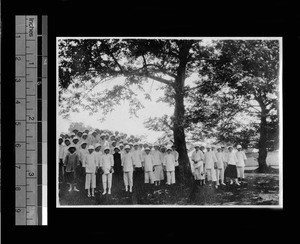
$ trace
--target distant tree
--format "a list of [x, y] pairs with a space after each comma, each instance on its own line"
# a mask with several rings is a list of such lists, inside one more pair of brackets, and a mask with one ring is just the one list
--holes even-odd
[[68, 130], [70, 132], [71, 132], [75, 129], [80, 130], [78, 131], [83, 131], [87, 129], [90, 131], [94, 131], [94, 128], [81, 122], [72, 122], [69, 127]]
[[[188, 115], [189, 121], [195, 123], [204, 122], [206, 127], [217, 126], [219, 139], [225, 141], [238, 141], [247, 146], [257, 133], [260, 136], [256, 138], [259, 154], [258, 160], [259, 166], [258, 171], [263, 172], [268, 170], [266, 162], [268, 144], [271, 140], [278, 141], [279, 115], [279, 88], [278, 84], [279, 76], [279, 40], [224, 40], [222, 41], [217, 41], [215, 47], [219, 54], [218, 61], [213, 63], [208, 67], [211, 71], [208, 75], [208, 79], [204, 80], [199, 84], [198, 89], [190, 98], [196, 101], [196, 105], [189, 109]], [[245, 126], [239, 123], [237, 118], [239, 114], [240, 120], [244, 116], [249, 116], [255, 120]]]

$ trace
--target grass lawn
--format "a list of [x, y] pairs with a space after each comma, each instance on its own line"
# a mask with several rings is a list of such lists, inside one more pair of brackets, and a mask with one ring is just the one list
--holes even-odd
[[267, 174], [250, 173], [245, 173], [247, 183], [240, 186], [232, 185], [228, 185], [215, 189], [207, 185], [198, 187], [179, 184], [168, 186], [163, 182], [158, 186], [142, 184], [139, 189], [140, 194], [136, 193], [138, 189], [134, 188], [132, 193], [125, 192], [123, 180], [120, 178], [113, 177], [112, 190], [112, 195], [102, 195], [102, 185], [93, 198], [88, 198], [87, 193], [84, 189], [80, 189], [80, 192], [69, 192], [67, 184], [60, 184], [59, 201], [61, 206], [75, 205], [79, 207], [81, 205], [93, 205], [97, 206], [106, 205], [192, 205], [194, 206], [199, 205], [203, 206], [226, 205], [279, 205], [279, 173]]

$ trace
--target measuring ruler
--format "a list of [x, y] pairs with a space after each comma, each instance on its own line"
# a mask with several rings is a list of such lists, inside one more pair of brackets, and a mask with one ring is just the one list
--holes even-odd
[[[15, 130], [16, 134], [15, 143], [15, 189], [16, 193], [15, 208], [16, 225], [40, 225], [45, 224], [45, 212], [43, 208], [47, 206], [46, 202], [47, 192], [46, 193], [47, 179], [47, 153], [46, 149], [47, 135], [47, 116], [47, 55], [47, 16], [37, 17], [39, 16], [22, 16], [16, 16], [15, 56]], [[38, 22], [43, 27], [38, 29]]]

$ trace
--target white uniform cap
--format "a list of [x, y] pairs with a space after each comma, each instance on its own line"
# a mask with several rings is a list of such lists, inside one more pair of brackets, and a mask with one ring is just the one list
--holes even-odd
[[72, 139], [75, 140], [75, 139], [79, 140], [80, 139], [76, 136]]
[[92, 149], [94, 150], [94, 146], [91, 145], [87, 148], [89, 149], [87, 150]]
[[87, 144], [86, 140], [85, 142], [84, 140], [83, 143], [82, 141], [80, 145]]
[[243, 147], [241, 145], [237, 145], [237, 149], [239, 149]]
[[110, 150], [110, 148], [109, 147], [105, 147], [104, 150], [105, 151], [106, 150]]
[[198, 143], [194, 144], [194, 147], [200, 147], [200, 145], [201, 144]]
[[146, 146], [145, 151], [148, 150], [150, 151], [150, 149], [151, 148], [147, 147]]
[[138, 146], [139, 144], [138, 143], [134, 143], [133, 146]]
[[105, 137], [106, 136], [103, 132], [100, 136], [101, 137]]
[[72, 135], [75, 136], [75, 133], [73, 132], [69, 134], [71, 135], [70, 136], [72, 136]]
[[127, 145], [123, 148], [126, 149], [130, 149], [130, 147], [131, 146]]
[[113, 150], [118, 149], [120, 150], [119, 146], [117, 146], [113, 148], [115, 149]]
[[82, 135], [83, 136], [88, 134], [84, 132]]
[[119, 144], [119, 147], [123, 146], [124, 148], [124, 145], [123, 144]]
[[101, 148], [101, 144], [97, 143], [95, 144], [95, 148], [96, 148], [100, 146]]
[[172, 152], [172, 149], [169, 145], [166, 149], [168, 150], [166, 151], [171, 150]]
[[211, 146], [212, 145], [208, 144], [207, 143], [206, 148], [211, 148]]

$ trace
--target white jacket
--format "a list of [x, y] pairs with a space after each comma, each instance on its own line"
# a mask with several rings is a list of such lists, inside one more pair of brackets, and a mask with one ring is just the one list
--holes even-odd
[[226, 160], [228, 164], [232, 165], [236, 165], [238, 160], [236, 156], [236, 153], [232, 151], [233, 152], [228, 152], [227, 155], [227, 160]]
[[96, 172], [96, 168], [97, 164], [96, 156], [93, 151], [91, 154], [89, 152], [85, 157], [85, 159], [83, 165], [85, 165], [86, 173], [94, 173]]
[[126, 153], [126, 152], [122, 154], [121, 155], [121, 164], [123, 167], [123, 171], [126, 172], [133, 171], [134, 159], [132, 153], [130, 152]]
[[164, 158], [163, 164], [166, 168], [166, 171], [175, 171], [175, 159], [174, 155], [170, 153], [170, 154], [167, 153]]
[[226, 161], [225, 158], [225, 156], [223, 152], [216, 152], [215, 155], [217, 159], [217, 166], [219, 169], [223, 169], [224, 167], [224, 161]]
[[244, 167], [245, 165], [245, 160], [247, 160], [247, 158], [244, 152], [242, 151], [238, 151], [236, 152], [237, 162], [237, 167]]
[[191, 157], [194, 168], [197, 168], [201, 166], [201, 162], [203, 165], [204, 155], [201, 150], [195, 151], [197, 150], [194, 150]]
[[144, 171], [146, 172], [150, 172], [148, 171], [152, 172], [153, 170], [154, 163], [154, 159], [152, 155], [150, 153], [147, 155], [148, 154], [144, 155], [143, 159]]
[[114, 165], [113, 155], [109, 153], [107, 154], [103, 154], [101, 157], [100, 162], [100, 166], [102, 169], [104, 174], [109, 174], [110, 172], [110, 170]]
[[162, 165], [161, 152], [158, 150], [153, 150], [151, 153], [154, 159], [154, 165]]
[[214, 163], [217, 162], [217, 159], [214, 152], [212, 151], [207, 151], [206, 153], [205, 151], [204, 158], [205, 167], [206, 169], [210, 169], [214, 168]]
[[134, 160], [134, 163], [135, 167], [140, 167], [138, 168], [142, 167], [142, 166], [141, 162], [143, 161], [142, 154], [143, 153], [139, 150], [132, 149], [130, 152], [131, 152]]

